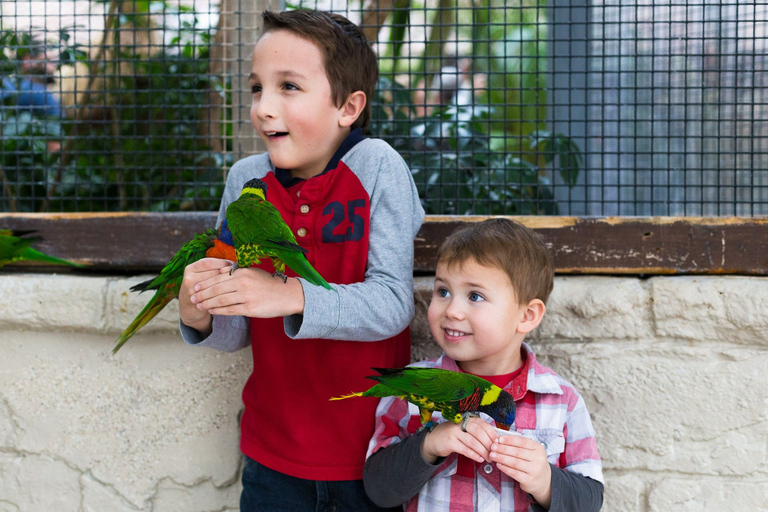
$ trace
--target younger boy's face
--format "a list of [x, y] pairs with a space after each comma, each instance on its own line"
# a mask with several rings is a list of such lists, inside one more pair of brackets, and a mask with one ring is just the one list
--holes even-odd
[[473, 259], [457, 266], [446, 267], [443, 263], [438, 263], [432, 299], [428, 311], [428, 318], [432, 335], [447, 355], [458, 362], [464, 371], [480, 375], [501, 375], [513, 372], [522, 365], [521, 345], [525, 335], [516, 331], [527, 308], [518, 304], [510, 281], [506, 273], [498, 268], [479, 265]]
[[321, 173], [349, 131], [338, 124], [342, 109], [335, 106], [332, 100], [330, 84], [325, 72], [322, 53], [314, 44], [288, 31], [282, 30], [272, 30], [263, 35], [256, 44], [252, 57], [252, 69], [249, 82], [252, 94], [250, 117], [253, 125], [265, 143], [272, 162], [276, 167], [288, 169], [294, 177], [308, 178]]

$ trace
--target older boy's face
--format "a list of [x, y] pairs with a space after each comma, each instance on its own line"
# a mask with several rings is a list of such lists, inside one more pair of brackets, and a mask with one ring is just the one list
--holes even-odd
[[459, 362], [464, 371], [481, 375], [501, 375], [513, 372], [522, 365], [521, 347], [524, 336], [516, 331], [527, 307], [519, 305], [507, 274], [500, 269], [480, 265], [473, 261], [468, 261], [459, 266], [447, 267], [443, 264], [438, 264], [432, 298], [428, 311], [429, 324], [433, 336], [448, 356]]
[[322, 53], [314, 44], [285, 30], [275, 30], [266, 33], [256, 44], [252, 57], [252, 68], [250, 79], [252, 102], [250, 113], [251, 120], [260, 137], [264, 140], [272, 162], [277, 167], [291, 170], [294, 177], [309, 178], [322, 172], [349, 130], [338, 125], [342, 110], [333, 104], [330, 85], [324, 70]]

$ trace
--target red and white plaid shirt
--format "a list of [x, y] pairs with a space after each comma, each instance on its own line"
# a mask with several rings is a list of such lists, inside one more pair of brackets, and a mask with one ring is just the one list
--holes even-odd
[[[513, 395], [517, 408], [514, 430], [544, 444], [550, 464], [604, 483], [601, 460], [597, 448], [593, 426], [584, 401], [576, 389], [553, 371], [537, 363], [530, 346], [523, 342], [524, 368], [505, 388]], [[530, 510], [531, 500], [515, 481], [500, 471], [494, 463], [478, 463], [454, 453], [441, 464], [419, 493], [406, 504], [406, 511], [474, 511], [497, 510], [503, 512], [521, 512]], [[368, 456], [415, 433], [421, 425], [418, 408], [402, 399], [388, 397], [381, 400], [377, 409], [374, 435], [369, 445]], [[439, 359], [419, 362], [411, 366], [426, 367], [460, 371], [455, 361], [443, 354]], [[435, 422], [444, 421], [438, 411], [432, 416]], [[482, 418], [493, 424], [492, 419], [483, 414]]]

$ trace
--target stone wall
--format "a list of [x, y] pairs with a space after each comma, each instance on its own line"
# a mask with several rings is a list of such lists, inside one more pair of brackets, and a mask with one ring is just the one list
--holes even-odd
[[[238, 418], [241, 411], [240, 393], [250, 369], [250, 350], [227, 354], [184, 346], [178, 334], [175, 302], [113, 357], [110, 352], [115, 338], [150, 297], [128, 292], [141, 278], [3, 273], [0, 277], [0, 512], [237, 511], [239, 494]], [[617, 512], [768, 510], [768, 307], [768, 279], [740, 277], [581, 277], [558, 277], [544, 321], [530, 341], [539, 358], [575, 384], [584, 396], [595, 424], [607, 482], [604, 511]], [[436, 355], [423, 314], [431, 292], [431, 278], [419, 278], [415, 291], [419, 311], [413, 323], [414, 359]]]

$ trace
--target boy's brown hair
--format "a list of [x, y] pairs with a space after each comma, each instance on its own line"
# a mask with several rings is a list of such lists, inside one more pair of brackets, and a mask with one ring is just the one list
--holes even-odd
[[378, 69], [377, 58], [362, 30], [356, 25], [341, 15], [319, 11], [302, 9], [282, 12], [264, 11], [262, 15], [264, 26], [262, 34], [272, 30], [286, 30], [315, 44], [323, 55], [325, 72], [330, 84], [332, 97], [335, 105], [340, 108], [352, 92], [361, 91], [366, 94], [366, 104], [360, 115], [351, 128], [362, 128], [363, 132], [368, 132], [371, 115], [370, 103], [378, 77]]
[[450, 267], [474, 260], [479, 265], [497, 268], [503, 271], [508, 275], [519, 304], [526, 304], [536, 297], [546, 303], [553, 287], [554, 267], [552, 258], [542, 239], [534, 231], [515, 221], [503, 218], [493, 218], [478, 223], [474, 223], [453, 233], [441, 244], [437, 254], [438, 262]]

